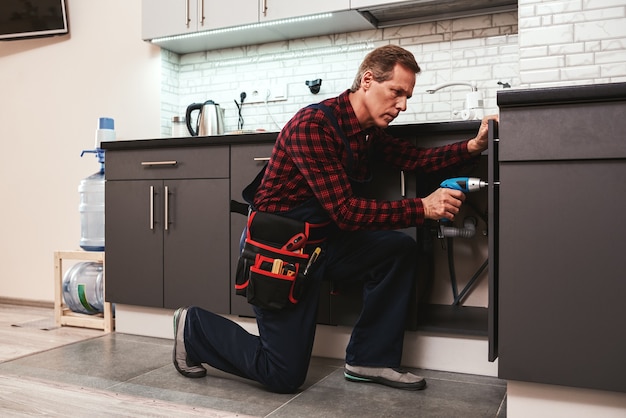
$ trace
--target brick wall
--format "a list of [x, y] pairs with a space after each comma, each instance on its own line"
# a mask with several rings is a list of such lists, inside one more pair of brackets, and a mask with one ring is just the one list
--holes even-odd
[[522, 87], [544, 87], [565, 85], [594, 84], [626, 81], [626, 0], [519, 0], [519, 53], [520, 81]]

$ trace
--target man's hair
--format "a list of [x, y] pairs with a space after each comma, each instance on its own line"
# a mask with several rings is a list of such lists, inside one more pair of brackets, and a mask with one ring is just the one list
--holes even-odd
[[394, 67], [398, 64], [412, 71], [417, 75], [421, 70], [412, 53], [396, 45], [387, 45], [375, 49], [368, 54], [363, 61], [360, 66], [351, 88], [351, 92], [357, 91], [360, 87], [363, 74], [368, 70], [372, 72], [374, 80], [380, 83], [385, 81], [391, 78]]

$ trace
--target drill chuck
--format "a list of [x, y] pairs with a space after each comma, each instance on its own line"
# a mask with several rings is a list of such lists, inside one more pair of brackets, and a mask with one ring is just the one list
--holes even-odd
[[487, 187], [488, 183], [478, 178], [472, 177], [458, 177], [444, 180], [440, 185], [440, 187], [445, 188], [457, 190], [464, 192], [464, 193], [477, 191], [483, 188]]

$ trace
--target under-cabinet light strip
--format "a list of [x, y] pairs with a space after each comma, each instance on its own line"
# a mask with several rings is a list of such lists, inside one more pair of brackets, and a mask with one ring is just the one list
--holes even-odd
[[331, 12], [322, 14], [284, 19], [266, 22], [252, 24], [225, 28], [205, 31], [196, 32], [185, 34], [155, 38], [150, 41], [153, 43], [158, 43], [176, 40], [208, 36], [230, 32], [241, 31], [260, 28], [280, 25], [297, 23], [307, 21], [325, 19], [331, 18], [333, 15]]

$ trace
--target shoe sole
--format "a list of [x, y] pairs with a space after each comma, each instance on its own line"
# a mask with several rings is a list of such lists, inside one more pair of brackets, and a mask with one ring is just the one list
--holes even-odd
[[181, 313], [187, 308], [178, 308], [175, 312], [173, 318], [174, 340], [173, 359], [173, 363], [177, 371], [184, 376], [190, 378], [201, 378], [206, 376], [206, 369], [202, 368], [202, 370], [195, 371], [191, 372], [184, 370], [180, 368], [176, 359], [177, 346], [178, 342], [177, 336], [178, 330], [178, 324]]
[[356, 373], [344, 371], [344, 375], [345, 379], [352, 382], [363, 383], [375, 383], [380, 384], [394, 388], [399, 389], [415, 391], [419, 390], [423, 390], [426, 386], [426, 382], [423, 378], [420, 382], [410, 383], [405, 383], [392, 381], [381, 377], [376, 377], [366, 376], [360, 375]]

